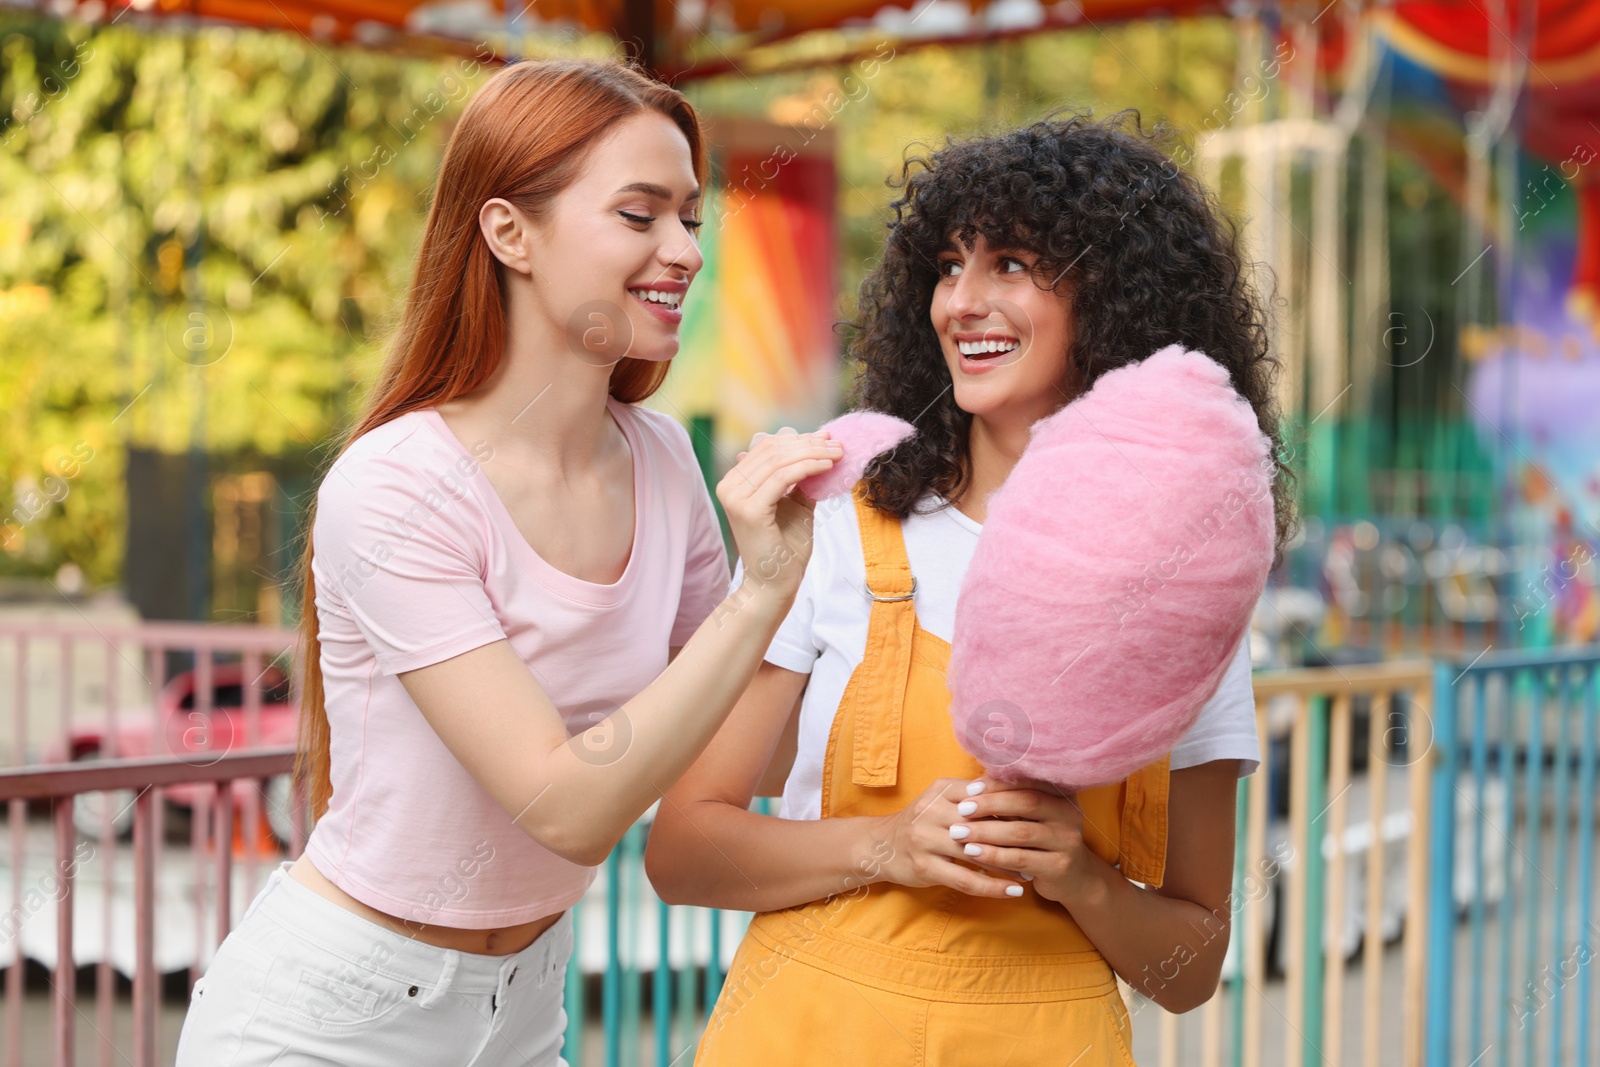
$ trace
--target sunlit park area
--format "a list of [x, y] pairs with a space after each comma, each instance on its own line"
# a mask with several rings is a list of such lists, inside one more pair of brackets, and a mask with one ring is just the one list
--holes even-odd
[[[1600, 1062], [1596, 832], [1600, 685], [1600, 2], [1204, 0], [537, 0], [0, 0], [0, 1067], [254, 1063], [675, 1065], [754, 1062], [712, 1047], [729, 1014], [771, 1039], [771, 1063], [1077, 1064], [1225, 1067], [1574, 1065]], [[843, 1000], [821, 1005], [803, 943], [770, 975], [744, 958], [786, 910], [765, 830], [699, 831], [685, 796], [742, 746], [762, 749], [722, 827], [826, 814], [876, 812], [874, 788], [972, 776], [993, 766], [937, 708], [936, 740], [891, 739], [887, 779], [833, 762], [842, 729], [862, 753], [873, 707], [853, 694], [879, 654], [903, 665], [878, 620], [903, 606], [903, 639], [932, 642], [940, 587], [960, 645], [975, 590], [903, 515], [912, 584], [895, 598], [840, 496], [846, 541], [817, 540], [801, 590], [820, 658], [811, 677], [730, 637], [765, 592], [716, 606], [731, 575], [751, 576], [749, 501], [726, 488], [785, 435], [926, 388], [904, 418], [918, 434], [991, 425], [978, 407], [1055, 335], [1058, 362], [1086, 368], [1098, 327], [989, 344], [939, 338], [946, 317], [1007, 318], [965, 234], [919, 267], [907, 180], [961, 165], [1000, 175], [946, 197], [956, 219], [1031, 218], [1084, 239], [1046, 248], [1026, 227], [1010, 235], [1080, 319], [1088, 293], [1123, 302], [1136, 262], [1174, 281], [1117, 305], [1145, 336], [1199, 350], [1234, 293], [1260, 310], [1255, 338], [1275, 369], [1252, 400], [1275, 456], [1281, 539], [1232, 616], [1194, 611], [1184, 625], [1240, 649], [1246, 748], [1202, 844], [1178, 799], [1192, 769], [1161, 761], [1061, 802], [1122, 820], [1098, 860], [1125, 891], [1195, 910], [1163, 927], [1130, 911], [1107, 926], [1033, 882], [1044, 942], [1068, 928], [1085, 952], [978, 960], [1065, 987], [1100, 974], [1106, 998], [1087, 1039], [1085, 1009], [969, 1024], [895, 1023], [901, 981], [838, 968]], [[628, 448], [605, 421], [559, 463], [632, 456], [566, 487], [589, 502], [542, 511], [512, 495], [539, 478], [497, 473], [486, 445], [463, 493], [523, 532], [508, 564], [594, 605], [640, 570], [676, 545], [671, 595], [717, 580], [701, 611], [677, 599], [635, 649], [636, 619], [519, 649], [571, 736], [572, 821], [610, 819], [581, 849], [496, 791], [488, 767], [418, 694], [466, 690], [415, 654], [379, 649], [358, 720], [336, 633], [305, 597], [312, 515], [354, 515], [318, 489], [364, 440], [404, 449], [388, 419], [474, 425], [460, 397], [492, 388], [457, 352], [518, 353], [528, 315], [549, 314], [582, 344], [537, 364], [608, 389], [591, 354], [676, 332], [659, 384], [609, 401]], [[698, 177], [678, 124], [668, 157], [702, 194], [626, 230], [630, 241], [682, 219], [642, 306], [578, 299], [611, 246], [596, 240], [562, 269], [514, 273], [485, 202], [512, 194], [445, 156], [611, 118], [544, 97], [474, 128], [469, 105], [510, 68], [560, 59], [623, 63], [682, 94], [702, 131]], [[486, 979], [479, 1004], [364, 958], [332, 980], [256, 933], [243, 954], [219, 955], [272, 914], [396, 915], [406, 881], [438, 920], [397, 952]], [[1072, 470], [1059, 504], [1099, 552], [1084, 581], [1129, 563], [1105, 629], [1148, 624], [1197, 572], [1136, 554], [1148, 520], [1075, 498]], [[993, 171], [999, 150], [939, 152], [1073, 116], [1124, 132], [1038, 173]], [[249, 1006], [252, 959], [270, 959], [263, 1016], [316, 1040], [255, 1060], [186, 1018]], [[1145, 209], [1168, 186], [1193, 189], [1215, 226], [1219, 289], [1185, 282], [1179, 213]], [[294, 881], [319, 825], [388, 876], [389, 893]], [[1028, 593], [1068, 627], [1087, 601], [1074, 588], [1064, 543], [1046, 548]], [[356, 641], [446, 625], [461, 609], [396, 596], [394, 622], [339, 616]], [[822, 709], [831, 596], [861, 611], [856, 659]], [[502, 831], [560, 867], [574, 891], [540, 912], [521, 861]], [[787, 678], [783, 741], [746, 741], [771, 665]], [[683, 840], [738, 869], [734, 889], [700, 891], [672, 854]], [[893, 880], [889, 860], [868, 879], [811, 894], [872, 915]], [[899, 393], [873, 365], [899, 332], [929, 338]], [[636, 693], [662, 716], [733, 712], [720, 731], [655, 726], [620, 709]], [[1113, 465], [1167, 429], [1150, 416], [1101, 433]], [[682, 460], [630, 497], [647, 426]], [[1137, 142], [1166, 162], [1135, 183], [1091, 169]], [[407, 782], [389, 781], [369, 737], [413, 737]], [[510, 408], [516, 432], [578, 410], [557, 393]], [[666, 498], [706, 503], [700, 553], [685, 548]], [[551, 180], [581, 189], [596, 165], [583, 148], [550, 157]], [[1174, 651], [1148, 637], [1121, 670], [1130, 691]], [[561, 699], [624, 669], [644, 672], [613, 698]], [[400, 1025], [434, 1027], [392, 1059], [369, 1050]], [[865, 1003], [889, 1036], [850, 1045], [842, 1034]], [[318, 721], [331, 731], [331, 807], [314, 771]], [[907, 973], [960, 954], [955, 936], [921, 955], [896, 947]], [[509, 751], [539, 737], [500, 711], [491, 722]], [[1002, 536], [1000, 495], [989, 521], [960, 501], [965, 529]], [[1155, 859], [1133, 860], [1136, 826], [1157, 827]], [[924, 666], [910, 666], [909, 724], [926, 692]], [[1220, 701], [1220, 664], [1186, 714]], [[1048, 647], [1054, 622], [1000, 644]], [[655, 182], [647, 147], [615, 157]], [[1054, 690], [1065, 707], [1083, 694], [1067, 666]], [[502, 630], [522, 603], [489, 589]], [[1202, 866], [1216, 892], [1180, 899]], [[946, 905], [975, 938], [987, 921]]]

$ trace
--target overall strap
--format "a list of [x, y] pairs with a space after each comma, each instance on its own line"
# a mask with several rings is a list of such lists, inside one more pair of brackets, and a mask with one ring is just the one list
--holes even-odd
[[855, 707], [840, 709], [840, 714], [854, 714], [854, 744], [852, 756], [852, 785], [884, 788], [896, 784], [901, 741], [902, 713], [909, 672], [916, 619], [912, 595], [915, 589], [899, 521], [869, 506], [865, 498], [865, 483], [858, 483], [853, 493], [863, 549], [866, 580], [862, 594], [872, 600], [866, 647], [858, 676], [862, 684], [853, 687]]
[[1168, 807], [1170, 780], [1170, 753], [1127, 777], [1120, 830], [1121, 844], [1121, 871], [1127, 878], [1159, 887], [1164, 881], [1168, 839]]

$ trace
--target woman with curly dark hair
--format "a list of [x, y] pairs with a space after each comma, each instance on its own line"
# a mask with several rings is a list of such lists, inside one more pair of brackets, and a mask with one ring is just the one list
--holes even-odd
[[[1170, 1011], [1188, 1011], [1213, 995], [1228, 942], [1237, 781], [1260, 763], [1247, 641], [1240, 643], [1218, 688], [1170, 755], [1115, 784], [1064, 796], [1037, 783], [1006, 784], [989, 777], [956, 741], [945, 678], [957, 598], [993, 491], [1008, 479], [1035, 425], [1112, 371], [1174, 344], [1204, 352], [1225, 368], [1273, 446], [1279, 441], [1264, 315], [1247, 283], [1233, 231], [1201, 184], [1177, 168], [1130, 111], [1102, 121], [1080, 113], [946, 146], [904, 165], [882, 263], [864, 282], [851, 356], [858, 366], [855, 404], [913, 421], [918, 434], [869, 466], [850, 503], [826, 500], [815, 509], [814, 550], [798, 597], [755, 678], [719, 735], [660, 808], [646, 856], [652, 883], [666, 900], [756, 911], [700, 1045], [700, 1063], [1131, 1064], [1131, 1026], [1114, 975]], [[1279, 462], [1271, 477], [1280, 551], [1291, 525], [1288, 472]], [[750, 798], [782, 789], [781, 818], [750, 813]]]

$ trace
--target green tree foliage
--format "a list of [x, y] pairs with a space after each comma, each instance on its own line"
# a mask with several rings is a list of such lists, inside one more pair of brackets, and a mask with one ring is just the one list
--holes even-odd
[[[369, 383], [403, 293], [443, 145], [466, 97], [492, 70], [471, 58], [417, 59], [326, 46], [292, 34], [213, 28], [140, 33], [123, 26], [93, 27], [13, 12], [0, 14], [0, 397], [11, 417], [0, 423], [0, 573], [50, 574], [68, 560], [82, 567], [91, 584], [114, 583], [122, 572], [125, 448], [205, 449], [241, 470], [288, 461], [310, 471]], [[884, 184], [906, 155], [956, 135], [1027, 121], [1060, 106], [1139, 107], [1147, 122], [1164, 117], [1199, 132], [1229, 93], [1237, 46], [1225, 19], [1093, 27], [980, 46], [928, 47], [894, 54], [865, 73], [858, 61], [790, 74], [721, 76], [684, 87], [703, 113], [756, 115], [833, 131], [840, 173], [841, 317], [880, 247], [892, 191]], [[819, 33], [795, 41], [793, 58], [848, 54], [862, 39]], [[552, 45], [557, 51], [599, 54], [611, 43], [582, 38]]]
[[[367, 379], [384, 328], [402, 292], [442, 145], [461, 106], [489, 70], [473, 59], [419, 60], [320, 47], [294, 35], [225, 30], [152, 34], [0, 13], [0, 398], [11, 415], [0, 431], [0, 572], [50, 573], [65, 560], [79, 564], [93, 584], [114, 582], [121, 569], [123, 445], [272, 457], [315, 449], [349, 416], [354, 385]], [[48, 485], [80, 442], [93, 458]]]

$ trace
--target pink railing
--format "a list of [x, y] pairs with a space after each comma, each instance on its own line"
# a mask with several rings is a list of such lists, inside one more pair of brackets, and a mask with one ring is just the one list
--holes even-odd
[[[119, 831], [112, 790], [132, 793], [135, 869], [134, 1064], [154, 1064], [160, 975], [153, 970], [155, 870], [160, 869], [167, 808], [177, 802], [192, 809], [195, 947], [187, 985], [199, 978], [207, 945], [214, 947], [230, 929], [236, 806], [247, 886], [256, 885], [262, 854], [298, 856], [306, 835], [302, 805], [291, 804], [282, 819], [292, 825], [284, 853], [263, 837], [263, 790], [233, 784], [288, 774], [293, 750], [283, 728], [298, 701], [286, 657], [296, 643], [293, 631], [238, 625], [151, 623], [125, 626], [0, 623], [0, 669], [11, 675], [10, 770], [0, 771], [0, 801], [7, 802], [10, 844], [9, 910], [0, 910], [13, 941], [5, 976], [4, 1053], [6, 1067], [22, 1067], [24, 873], [29, 801], [53, 803], [56, 890], [55, 1063], [73, 1064], [75, 962], [71, 920], [77, 839], [91, 841], [104, 883], [94, 1029], [100, 1035], [97, 1062], [105, 1067], [126, 1060], [112, 1041], [117, 972], [113, 962], [113, 902]], [[94, 817], [74, 819], [75, 799], [89, 792], [102, 794], [98, 833], [90, 832]], [[189, 662], [169, 676], [168, 653], [180, 653]], [[214, 860], [215, 886], [208, 885], [201, 857]], [[230, 689], [235, 706], [217, 708], [217, 697]]]
[[[235, 780], [261, 780], [290, 771], [296, 750], [289, 745], [223, 755], [210, 765], [198, 767], [180, 758], [151, 758], [103, 761], [92, 764], [25, 768], [0, 772], [0, 800], [25, 805], [29, 800], [52, 801], [55, 833], [55, 870], [59, 872], [56, 920], [57, 957], [54, 980], [54, 1063], [59, 1067], [74, 1067], [75, 1055], [76, 974], [73, 919], [77, 832], [73, 819], [74, 799], [81, 794], [127, 789], [138, 790], [134, 805], [135, 925], [136, 966], [133, 978], [133, 1067], [155, 1067], [155, 1018], [158, 976], [153, 961], [157, 814], [162, 786], [204, 782], [213, 785], [210, 836], [214, 849], [216, 895], [215, 944], [220, 944], [231, 928], [232, 846]], [[21, 939], [5, 993], [9, 1061], [21, 1064]], [[109, 1025], [99, 1027], [103, 1055], [116, 1053]], [[102, 987], [99, 998], [108, 1018], [110, 1009]]]

